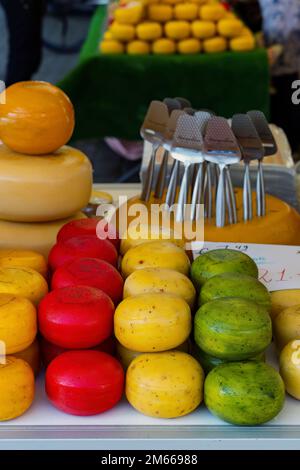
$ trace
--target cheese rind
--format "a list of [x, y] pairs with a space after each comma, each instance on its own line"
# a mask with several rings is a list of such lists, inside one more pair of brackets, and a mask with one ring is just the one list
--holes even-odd
[[0, 145], [0, 219], [18, 222], [40, 222], [56, 220], [68, 217], [80, 210], [88, 204], [92, 188], [92, 167], [88, 158], [79, 150], [66, 146], [62, 147], [54, 153], [40, 157], [25, 155], [14, 152], [3, 145]]

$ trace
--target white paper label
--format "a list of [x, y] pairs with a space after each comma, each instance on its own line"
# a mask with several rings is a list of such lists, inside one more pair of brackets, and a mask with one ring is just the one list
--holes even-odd
[[196, 243], [192, 243], [193, 254], [194, 260], [200, 254], [212, 249], [222, 248], [239, 250], [245, 253], [254, 259], [259, 269], [259, 279], [270, 291], [300, 288], [300, 246], [267, 245], [259, 244], [235, 243], [225, 243], [205, 242], [203, 247], [199, 249]]

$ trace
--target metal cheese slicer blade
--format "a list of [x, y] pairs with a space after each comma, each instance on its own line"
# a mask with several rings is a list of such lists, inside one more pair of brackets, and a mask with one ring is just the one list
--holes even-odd
[[220, 171], [216, 199], [216, 226], [223, 227], [226, 221], [226, 205], [227, 203], [229, 223], [235, 223], [237, 220], [236, 206], [234, 194], [229, 172], [227, 166], [232, 164], [237, 163], [241, 160], [241, 153], [234, 135], [226, 119], [221, 117], [213, 116], [208, 121], [204, 140], [205, 160], [217, 164]]
[[[162, 146], [165, 148], [159, 171], [155, 189], [155, 197], [161, 199], [166, 186], [167, 175], [169, 154], [172, 143], [173, 136], [175, 131], [178, 119], [180, 115], [185, 114], [183, 110], [176, 109], [171, 112], [164, 131]], [[176, 192], [176, 188], [178, 180], [179, 175], [179, 163], [175, 159], [171, 172], [171, 179], [173, 178], [174, 183], [174, 187], [172, 191], [167, 194], [166, 203], [170, 205], [174, 204], [175, 200]], [[177, 167], [174, 168], [176, 162], [178, 163]]]
[[[213, 168], [211, 163], [207, 162], [206, 165], [206, 169], [203, 181], [203, 189], [201, 186], [201, 193], [203, 194], [204, 204], [204, 213], [205, 217], [210, 218], [212, 217], [213, 204], [212, 185], [213, 177], [212, 172]], [[202, 134], [204, 137], [205, 133], [208, 120], [215, 114], [213, 112], [207, 109], [203, 109], [195, 112], [195, 117], [199, 120], [199, 124], [201, 128]], [[199, 164], [199, 170], [201, 165]]]
[[247, 114], [235, 114], [232, 118], [232, 124], [231, 124], [233, 132], [241, 149], [243, 159], [245, 166], [243, 186], [243, 216], [245, 221], [251, 220], [253, 216], [252, 203], [252, 196], [249, 165], [251, 160], [261, 160], [264, 155], [264, 151], [261, 140], [251, 119]]
[[266, 213], [265, 194], [264, 181], [262, 161], [264, 156], [269, 156], [274, 155], [277, 151], [277, 145], [274, 138], [269, 126], [268, 122], [263, 112], [257, 110], [253, 110], [248, 112], [247, 114], [251, 119], [261, 140], [264, 151], [264, 154], [262, 158], [258, 160], [258, 166], [256, 186], [256, 208], [257, 216], [264, 216]]
[[180, 186], [176, 213], [175, 217], [177, 222], [182, 222], [185, 218], [185, 206], [188, 200], [189, 182], [189, 171], [192, 164], [204, 162], [202, 153], [203, 147], [203, 138], [200, 125], [199, 124], [199, 120], [193, 116], [185, 114], [178, 118], [176, 129], [174, 133], [171, 151], [172, 157], [177, 160], [183, 162], [184, 166], [184, 174]]
[[[192, 194], [191, 205], [190, 220], [196, 220], [198, 216], [197, 209], [198, 205], [204, 202], [204, 189], [206, 189], [208, 197], [205, 202], [205, 214], [211, 214], [212, 209], [211, 186], [211, 173], [204, 175], [204, 155], [199, 153], [199, 162], [196, 168], [195, 176], [192, 187]], [[208, 120], [211, 118], [211, 114], [206, 111], [198, 111], [194, 113], [194, 118], [196, 119], [203, 138], [205, 131]]]
[[190, 101], [184, 98], [180, 97], [175, 97], [175, 101], [176, 100], [180, 103], [181, 109], [188, 108], [192, 107], [191, 106], [191, 105]]
[[153, 184], [156, 152], [163, 140], [165, 129], [169, 116], [168, 108], [166, 104], [159, 101], [152, 101], [149, 107], [142, 126], [140, 130], [140, 134], [144, 140], [152, 144], [152, 150], [151, 155], [146, 173], [146, 179], [143, 186], [141, 197], [142, 200], [149, 201]]

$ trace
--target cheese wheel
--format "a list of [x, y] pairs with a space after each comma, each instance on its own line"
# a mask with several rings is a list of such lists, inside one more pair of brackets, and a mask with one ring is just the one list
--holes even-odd
[[236, 37], [230, 40], [230, 49], [234, 51], [249, 51], [255, 48], [255, 39], [253, 35], [245, 35], [237, 37]]
[[130, 42], [129, 42], [126, 49], [128, 54], [135, 55], [141, 54], [141, 55], [145, 54], [149, 54], [150, 50], [150, 45], [145, 41], [139, 40], [135, 40]]
[[42, 275], [30, 268], [10, 267], [0, 268], [0, 294], [9, 294], [16, 296], [24, 297], [37, 305], [43, 297], [48, 293], [48, 286], [46, 281]]
[[152, 47], [152, 52], [155, 54], [171, 54], [175, 53], [176, 49], [176, 47], [175, 42], [171, 39], [166, 38], [162, 38], [153, 42]]
[[157, 22], [145, 22], [138, 25], [136, 31], [138, 38], [145, 41], [149, 40], [153, 40], [157, 39], [161, 37], [163, 32], [162, 26]]
[[211, 53], [224, 52], [227, 48], [227, 42], [225, 38], [218, 36], [212, 38], [204, 40], [203, 44], [203, 48], [206, 53]]
[[154, 5], [149, 5], [148, 10], [148, 16], [151, 21], [154, 21], [163, 22], [171, 20], [173, 17], [173, 9], [171, 5], [161, 4], [152, 4]]
[[120, 54], [124, 53], [124, 46], [120, 41], [113, 39], [104, 39], [100, 44], [99, 48], [101, 53], [104, 54]]
[[34, 251], [24, 250], [14, 250], [0, 249], [0, 267], [28, 267], [35, 270], [41, 274], [45, 277], [47, 273], [47, 264], [45, 258], [39, 253]]
[[217, 21], [225, 17], [227, 12], [223, 5], [217, 3], [215, 4], [211, 4], [205, 5], [200, 8], [200, 18], [204, 20], [213, 21]]
[[216, 27], [214, 22], [210, 21], [205, 21], [197, 20], [192, 23], [191, 27], [193, 36], [199, 39], [206, 39], [215, 36], [216, 32]]
[[0, 248], [8, 250], [10, 249], [33, 250], [40, 253], [47, 258], [49, 252], [55, 243], [57, 235], [61, 227], [72, 220], [82, 219], [86, 217], [83, 213], [80, 212], [69, 218], [46, 223], [23, 223], [11, 222], [0, 220]]
[[0, 421], [13, 419], [23, 414], [32, 404], [34, 397], [34, 375], [30, 366], [25, 361], [12, 356], [8, 356], [5, 364], [0, 364]]
[[12, 151], [4, 145], [0, 145], [0, 219], [19, 222], [39, 222], [56, 220], [68, 217], [85, 206], [89, 202], [92, 186], [92, 167], [88, 158], [80, 151], [68, 146], [62, 147], [51, 155], [35, 156], [23, 155]]
[[125, 42], [133, 40], [135, 36], [135, 29], [133, 25], [119, 23], [115, 21], [111, 26], [109, 30], [111, 32], [113, 39], [123, 42]]
[[223, 19], [218, 22], [217, 30], [218, 28], [218, 33], [222, 36], [229, 38], [235, 37], [241, 35], [243, 30], [243, 24], [240, 20], [236, 19]]
[[0, 341], [5, 342], [6, 354], [12, 354], [24, 350], [33, 342], [37, 333], [37, 317], [36, 310], [32, 303], [27, 299], [10, 294], [0, 294]]
[[125, 8], [116, 8], [114, 11], [114, 17], [116, 21], [122, 24], [136, 24], [140, 22], [142, 18], [144, 11], [144, 6], [141, 4], [135, 4], [133, 5], [129, 5]]
[[190, 21], [196, 19], [198, 15], [198, 6], [194, 3], [181, 3], [177, 5], [176, 5], [174, 9], [174, 15], [176, 19]]
[[194, 38], [190, 38], [178, 42], [178, 52], [181, 54], [196, 54], [200, 53], [201, 49], [201, 43], [198, 39]]
[[166, 23], [165, 28], [165, 32], [167, 37], [171, 39], [177, 40], [184, 39], [190, 36], [190, 26], [189, 22], [185, 21], [171, 21]]

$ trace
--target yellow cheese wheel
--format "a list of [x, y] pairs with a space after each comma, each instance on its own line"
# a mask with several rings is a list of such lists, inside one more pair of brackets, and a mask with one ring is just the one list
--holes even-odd
[[300, 340], [298, 339], [289, 342], [283, 349], [280, 355], [280, 374], [284, 382], [286, 390], [289, 394], [298, 400], [300, 400]]
[[176, 46], [175, 42], [171, 39], [166, 38], [162, 38], [153, 42], [152, 47], [152, 52], [155, 54], [174, 54], [176, 50]]
[[190, 38], [178, 42], [177, 49], [178, 47], [178, 52], [181, 54], [197, 54], [201, 52], [201, 43], [198, 39], [194, 38]]
[[[184, 249], [185, 243], [180, 234], [176, 234], [174, 230], [169, 228], [165, 229], [163, 227], [154, 225], [140, 224], [136, 227], [133, 223], [122, 235], [121, 239], [121, 243], [120, 250], [122, 256], [131, 248], [148, 242], [162, 240], [170, 242]], [[163, 39], [159, 40], [163, 42]]]
[[142, 18], [144, 12], [144, 8], [142, 4], [137, 4], [133, 5], [129, 5], [125, 8], [116, 8], [114, 11], [114, 17], [117, 22], [127, 24], [136, 24], [140, 22]]
[[203, 5], [200, 9], [200, 18], [203, 20], [213, 21], [217, 21], [220, 20], [226, 16], [226, 10], [221, 4], [215, 3], [217, 4], [213, 4]]
[[191, 331], [191, 312], [187, 303], [180, 297], [164, 293], [154, 293], [150, 294], [142, 294], [124, 299], [116, 309], [114, 317], [114, 328], [115, 336], [122, 345], [131, 350], [142, 352], [152, 352], [163, 351], [175, 348], [184, 342], [188, 338]]
[[113, 39], [113, 37], [110, 31], [105, 31], [103, 35], [103, 39], [105, 40], [109, 40]]
[[171, 5], [163, 4], [152, 4], [154, 5], [149, 5], [148, 10], [148, 16], [149, 20], [154, 21], [163, 22], [170, 21], [173, 17], [173, 9]]
[[0, 220], [0, 249], [10, 249], [33, 250], [40, 253], [44, 256], [47, 257], [50, 250], [56, 242], [57, 234], [62, 226], [74, 219], [79, 219], [87, 217], [83, 213], [79, 212], [73, 216], [68, 218], [56, 221], [40, 223], [23, 223], [11, 222]]
[[9, 294], [0, 294], [0, 341], [5, 342], [6, 354], [12, 354], [26, 349], [35, 339], [37, 332], [37, 316], [35, 307], [28, 299]]
[[[210, 220], [205, 220], [205, 228], [204, 235], [206, 241], [219, 242], [246, 243], [274, 244], [287, 245], [300, 245], [300, 217], [299, 213], [285, 202], [273, 196], [266, 194], [266, 217], [256, 217], [255, 215], [251, 221], [244, 222], [243, 217], [243, 196], [241, 187], [235, 189], [237, 209], [237, 217], [238, 221], [236, 224], [226, 225], [222, 228], [216, 227], [214, 219]], [[148, 204], [135, 197], [130, 199], [127, 204], [128, 225], [135, 221], [136, 215], [132, 216], [130, 212], [132, 204], [144, 204], [149, 208], [152, 203], [158, 204], [160, 201], [152, 196]], [[255, 208], [255, 194], [252, 194], [253, 206]], [[149, 216], [149, 226], [151, 221]]]
[[190, 262], [187, 255], [183, 249], [168, 241], [152, 241], [134, 247], [127, 251], [121, 262], [121, 267], [123, 276], [126, 277], [136, 270], [147, 268], [157, 268], [155, 267], [170, 269], [181, 272], [186, 275], [188, 275], [190, 267]]
[[[116, 355], [117, 357], [120, 361], [124, 369], [127, 370], [127, 369], [132, 361], [137, 357], [142, 354], [145, 354], [142, 352], [135, 351], [124, 347], [121, 343], [117, 342], [116, 343]], [[189, 352], [191, 348], [190, 342], [191, 341], [187, 340], [186, 341], [177, 347], [176, 348], [177, 351]], [[170, 350], [174, 352], [174, 349]]]
[[131, 363], [127, 371], [126, 378], [126, 396], [130, 404], [141, 413], [154, 417], [161, 418], [174, 418], [182, 416], [192, 412], [198, 407], [203, 398], [203, 392], [204, 374], [202, 369], [198, 362], [191, 356], [183, 352], [175, 351], [152, 354], [143, 354], [134, 359]]
[[25, 349], [17, 353], [12, 354], [16, 358], [21, 359], [28, 363], [32, 369], [35, 376], [36, 377], [40, 371], [41, 367], [41, 359], [39, 343], [38, 339], [35, 339], [32, 344]]
[[218, 32], [221, 36], [223, 36], [227, 38], [231, 38], [237, 36], [238, 36], [242, 33], [243, 29], [243, 24], [240, 20], [236, 19], [226, 19], [226, 18], [219, 21], [217, 26]]
[[176, 5], [174, 9], [174, 15], [176, 19], [181, 20], [191, 21], [197, 18], [199, 9], [196, 3], [181, 3], [177, 5]]
[[139, 39], [146, 41], [150, 40], [149, 41], [157, 39], [161, 37], [163, 32], [163, 30], [161, 24], [157, 22], [145, 22], [139, 24], [136, 29], [136, 33]]
[[48, 293], [48, 286], [46, 281], [42, 275], [30, 268], [10, 267], [0, 268], [0, 294], [9, 294], [16, 296], [24, 297], [37, 305], [43, 297]]
[[218, 36], [216, 36], [216, 37], [204, 40], [203, 44], [203, 48], [206, 53], [211, 53], [224, 52], [227, 48], [227, 42], [225, 38]]
[[47, 264], [44, 256], [39, 253], [34, 251], [24, 250], [14, 250], [0, 249], [0, 267], [28, 267], [33, 269], [41, 274], [45, 277], [47, 273]]
[[129, 42], [127, 46], [127, 53], [133, 55], [145, 54], [149, 54], [150, 50], [150, 45], [145, 41], [139, 40], [135, 40], [130, 42]]
[[255, 47], [255, 40], [254, 36], [246, 35], [242, 36], [240, 36], [232, 39], [230, 42], [230, 49], [234, 51], [249, 51], [254, 49]]
[[12, 151], [4, 145], [0, 145], [0, 219], [19, 222], [39, 222], [56, 220], [68, 217], [84, 207], [89, 201], [92, 188], [92, 167], [90, 161], [81, 151], [65, 145], [51, 155], [35, 156], [24, 155]]
[[100, 44], [99, 48], [101, 53], [104, 54], [120, 54], [124, 53], [124, 45], [120, 41], [113, 39], [104, 39]]
[[167, 37], [171, 39], [178, 40], [185, 39], [189, 37], [190, 35], [190, 23], [186, 21], [171, 21], [166, 23], [165, 28], [165, 32]]
[[192, 32], [193, 36], [200, 39], [206, 39], [215, 36], [216, 32], [216, 27], [214, 22], [210, 21], [206, 21], [196, 20], [191, 24]]
[[119, 23], [115, 21], [114, 22], [110, 27], [109, 31], [111, 32], [113, 39], [123, 42], [127, 42], [133, 40], [135, 36], [135, 29], [133, 25]]
[[189, 304], [190, 308], [193, 308], [195, 302], [196, 292], [192, 283], [188, 277], [177, 271], [159, 268], [146, 268], [144, 269], [136, 270], [127, 278], [124, 285], [123, 296], [124, 298], [137, 295], [144, 293], [164, 293], [176, 295], [182, 298]]
[[34, 397], [34, 375], [30, 366], [24, 361], [9, 355], [6, 360], [6, 364], [0, 364], [0, 421], [3, 421], [13, 419], [23, 414], [32, 404]]

